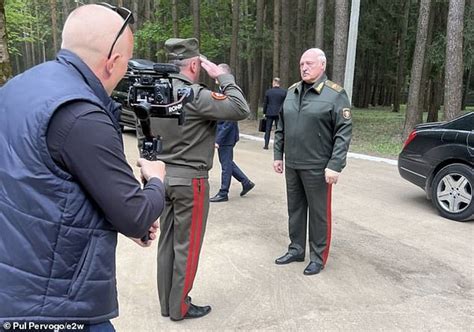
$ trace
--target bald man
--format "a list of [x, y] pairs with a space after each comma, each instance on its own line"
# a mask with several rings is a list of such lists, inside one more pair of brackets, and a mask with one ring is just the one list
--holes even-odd
[[[304, 275], [316, 275], [324, 269], [328, 258], [331, 236], [331, 195], [332, 185], [337, 183], [340, 174], [346, 163], [346, 157], [351, 139], [352, 125], [350, 103], [344, 89], [325, 76], [326, 58], [323, 51], [314, 47], [304, 52], [300, 60], [301, 81], [294, 84], [289, 88], [280, 113], [280, 120], [275, 134], [274, 155], [274, 171], [281, 174], [285, 171], [287, 194], [290, 242], [287, 253], [276, 259], [275, 263], [281, 265], [304, 260], [306, 252], [306, 236], [309, 223], [309, 244], [310, 262], [304, 270]], [[285, 155], [285, 168], [283, 161]]]
[[[115, 272], [115, 252], [118, 232], [133, 238], [140, 238], [149, 233], [151, 240], [155, 240], [156, 222], [164, 207], [164, 163], [138, 160], [142, 178], [147, 182], [142, 190], [125, 158], [122, 139], [117, 118], [119, 109], [109, 96], [124, 74], [133, 51], [133, 36], [128, 24], [134, 20], [129, 11], [124, 8], [98, 5], [85, 5], [74, 10], [67, 19], [63, 31], [63, 44], [55, 60], [36, 66], [9, 81], [0, 91], [0, 156], [0, 275], [0, 322], [13, 321], [81, 322], [89, 325], [89, 331], [115, 331], [109, 320], [118, 315]], [[143, 243], [136, 239], [141, 246], [148, 246], [151, 242]]]

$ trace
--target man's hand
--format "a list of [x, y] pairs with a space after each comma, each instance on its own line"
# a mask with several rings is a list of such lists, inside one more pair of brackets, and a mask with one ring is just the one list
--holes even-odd
[[283, 160], [275, 160], [273, 164], [274, 171], [277, 173], [283, 173], [284, 169]]
[[208, 60], [201, 56], [200, 58], [202, 67], [212, 79], [216, 79], [219, 75], [226, 74], [225, 70], [214, 63]]
[[157, 237], [156, 233], [159, 227], [159, 220], [158, 220], [153, 223], [148, 232], [149, 232], [149, 239], [146, 243], [141, 241], [141, 239], [135, 238], [129, 238], [131, 239], [139, 245], [143, 247], [149, 247], [156, 238]]
[[325, 171], [325, 177], [326, 183], [331, 184], [335, 184], [337, 183], [340, 172], [337, 172], [332, 170], [328, 168], [326, 168]]
[[146, 180], [144, 181], [149, 181], [150, 178], [155, 177], [159, 178], [162, 182], [166, 174], [165, 168], [165, 164], [161, 161], [149, 161], [143, 158], [139, 158], [137, 162], [137, 166], [140, 167], [141, 175], [142, 179]]

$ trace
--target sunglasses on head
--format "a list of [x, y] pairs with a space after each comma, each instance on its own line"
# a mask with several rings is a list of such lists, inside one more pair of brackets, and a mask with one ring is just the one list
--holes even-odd
[[135, 21], [132, 12], [128, 9], [127, 8], [114, 6], [104, 2], [100, 3], [99, 4], [112, 10], [119, 14], [124, 20], [124, 22], [121, 28], [118, 32], [111, 46], [110, 50], [108, 54], [107, 59], [110, 59], [114, 47], [118, 39], [124, 31], [128, 24], [133, 24]]

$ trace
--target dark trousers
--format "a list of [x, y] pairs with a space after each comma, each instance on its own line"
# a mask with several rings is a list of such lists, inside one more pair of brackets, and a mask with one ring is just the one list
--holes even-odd
[[269, 142], [271, 134], [272, 127], [273, 125], [273, 121], [275, 124], [275, 129], [278, 125], [279, 116], [266, 116], [266, 127], [264, 139], [265, 141], [264, 147], [268, 147]]
[[[306, 235], [309, 221], [309, 237], [310, 260], [320, 264], [325, 265], [328, 257], [331, 237], [331, 192], [332, 186], [327, 184], [325, 181], [324, 171], [319, 170], [295, 169], [286, 167], [285, 174], [286, 178], [289, 224], [289, 230], [290, 244], [287, 252], [297, 255], [305, 255], [306, 241]], [[309, 212], [309, 220], [308, 219], [308, 210]]]
[[188, 295], [192, 288], [197, 269], [201, 247], [205, 231], [209, 205], [209, 190], [208, 179], [202, 178], [183, 178], [166, 176], [165, 181], [166, 199], [164, 211], [160, 219], [160, 232], [157, 262], [158, 267], [157, 278], [158, 292], [162, 315], [177, 319], [181, 319], [187, 312], [191, 300]]
[[233, 161], [233, 150], [234, 146], [228, 145], [219, 146], [218, 151], [218, 155], [222, 170], [221, 179], [221, 187], [219, 191], [219, 195], [227, 196], [228, 194], [231, 182], [231, 178], [233, 177], [239, 181], [244, 186], [250, 182], [248, 178]]

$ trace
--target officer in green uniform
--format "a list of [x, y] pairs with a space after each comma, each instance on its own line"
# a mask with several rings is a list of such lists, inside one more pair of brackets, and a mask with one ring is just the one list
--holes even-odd
[[[209, 198], [208, 172], [212, 167], [217, 124], [217, 120], [228, 120], [237, 121], [247, 118], [250, 111], [241, 89], [236, 85], [234, 77], [215, 64], [200, 56], [198, 40], [194, 38], [184, 39], [172, 38], [165, 42], [169, 60], [180, 68], [180, 73], [173, 76], [174, 94], [181, 87], [191, 87], [194, 93], [194, 100], [184, 105], [185, 125], [179, 126], [176, 118], [151, 118], [151, 128], [154, 135], [160, 135], [163, 143], [163, 151], [157, 158], [166, 164], [166, 176], [165, 180], [166, 200], [164, 211], [161, 216], [157, 263], [158, 263], [157, 280], [161, 314], [174, 320], [202, 317], [210, 312], [211, 306], [195, 306], [188, 295], [192, 287], [196, 272], [208, 214]], [[196, 83], [199, 78], [201, 66], [211, 78], [219, 81], [221, 93], [213, 92]]]
[[[305, 255], [308, 213], [309, 209], [309, 242], [310, 262], [304, 271], [305, 275], [318, 274], [324, 267], [328, 257], [331, 235], [331, 194], [332, 184], [336, 184], [340, 173], [346, 164], [346, 157], [350, 142], [352, 129], [350, 103], [344, 90], [338, 85], [328, 80], [325, 74], [326, 58], [322, 50], [314, 48], [304, 52], [300, 61], [300, 72], [302, 80], [289, 88], [280, 115], [279, 125], [275, 133], [274, 156], [274, 170], [278, 173], [285, 171], [287, 194], [290, 245], [286, 254], [276, 259], [275, 264], [286, 264], [296, 261], [304, 261]], [[285, 155], [285, 168], [283, 162], [283, 155]]]

